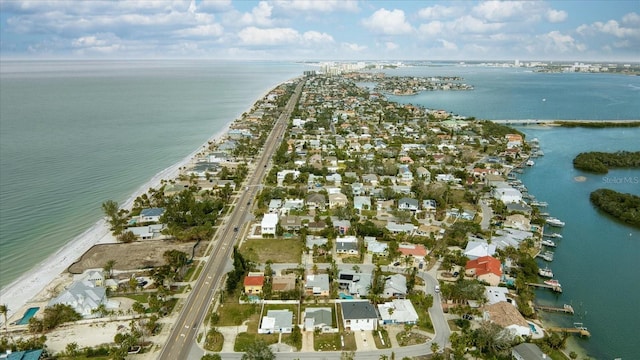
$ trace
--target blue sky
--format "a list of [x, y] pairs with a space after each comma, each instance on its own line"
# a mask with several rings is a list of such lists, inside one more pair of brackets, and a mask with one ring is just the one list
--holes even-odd
[[0, 0], [0, 55], [4, 58], [187, 58], [297, 60], [527, 60], [640, 61], [640, 0], [609, 1], [401, 1], [315, 0], [270, 0], [266, 1], [194, 0], [85, 1], [77, 0]]

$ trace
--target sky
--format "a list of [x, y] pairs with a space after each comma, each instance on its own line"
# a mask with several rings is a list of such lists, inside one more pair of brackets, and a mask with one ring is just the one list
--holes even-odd
[[344, 61], [353, 60], [516, 60], [613, 61], [640, 62], [640, 0], [588, 1], [424, 1], [290, 0], [243, 1], [229, 0], [89, 0], [0, 0], [0, 58], [126, 59], [131, 58], [194, 58], [244, 60]]

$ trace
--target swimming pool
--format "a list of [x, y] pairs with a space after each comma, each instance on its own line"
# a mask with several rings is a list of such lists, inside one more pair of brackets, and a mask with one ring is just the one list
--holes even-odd
[[530, 326], [531, 331], [533, 334], [537, 334], [537, 332], [536, 328], [533, 324], [529, 323], [528, 322], [529, 328]]
[[34, 316], [39, 309], [39, 307], [30, 307], [25, 313], [21, 319], [16, 322], [17, 325], [24, 325], [28, 324], [30, 319]]

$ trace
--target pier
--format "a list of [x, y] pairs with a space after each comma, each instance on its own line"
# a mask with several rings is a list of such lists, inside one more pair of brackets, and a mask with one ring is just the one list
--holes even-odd
[[527, 283], [527, 285], [537, 287], [543, 288], [550, 289], [555, 292], [562, 293], [562, 287], [560, 286], [554, 285], [550, 285], [538, 283]]
[[575, 327], [573, 328], [569, 328], [553, 327], [545, 329], [549, 332], [568, 333], [574, 333], [578, 334], [583, 337], [590, 337], [591, 335], [587, 328], [582, 325], [582, 323], [574, 323]]
[[534, 305], [534, 309], [543, 311], [552, 312], [560, 312], [572, 315], [574, 315], [574, 310], [572, 306], [564, 303], [563, 307], [556, 307], [548, 306]]

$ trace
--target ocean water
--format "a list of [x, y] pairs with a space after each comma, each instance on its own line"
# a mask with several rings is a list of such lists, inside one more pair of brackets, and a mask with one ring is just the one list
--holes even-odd
[[102, 215], [101, 204], [108, 199], [122, 203], [135, 191], [162, 170], [180, 161], [204, 144], [211, 137], [252, 106], [255, 101], [279, 83], [300, 75], [306, 68], [301, 64], [262, 62], [167, 61], [75, 61], [21, 62], [3, 61], [0, 65], [0, 288], [7, 285], [95, 223]]
[[[102, 216], [101, 205], [106, 199], [122, 202], [160, 171], [182, 160], [251, 106], [261, 95], [282, 81], [299, 75], [308, 68], [300, 64], [259, 62], [158, 61], [3, 62], [0, 67], [0, 287], [5, 286], [95, 223]], [[596, 211], [588, 202], [588, 193], [599, 185], [638, 194], [639, 184], [619, 179], [632, 179], [639, 174], [636, 170], [616, 170], [607, 175], [611, 178], [589, 175], [585, 183], [575, 183], [571, 160], [579, 151], [639, 150], [640, 129], [546, 129], [529, 127], [521, 129], [530, 137], [538, 137], [546, 155], [522, 176], [532, 194], [549, 203], [549, 212], [567, 222], [552, 267], [565, 291], [559, 296], [539, 291], [538, 301], [555, 304], [572, 303], [579, 313], [574, 317], [550, 317], [556, 323], [570, 327], [574, 321], [582, 321], [594, 335], [588, 340], [571, 339], [593, 358], [640, 358], [640, 351], [635, 348], [634, 333], [640, 320], [636, 305], [640, 289], [634, 276], [640, 253], [640, 230], [629, 228]], [[390, 99], [484, 119], [640, 119], [640, 77], [599, 74], [536, 74], [521, 69], [440, 66], [396, 69], [388, 73], [402, 75], [462, 75], [476, 90], [465, 92], [432, 92]]]

